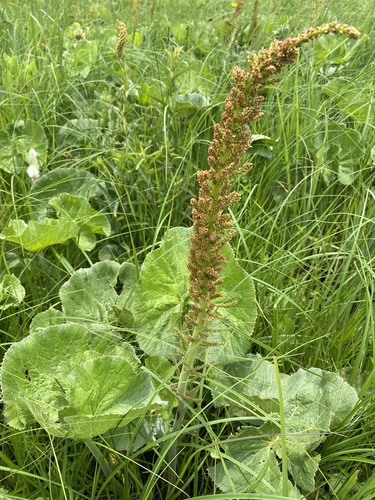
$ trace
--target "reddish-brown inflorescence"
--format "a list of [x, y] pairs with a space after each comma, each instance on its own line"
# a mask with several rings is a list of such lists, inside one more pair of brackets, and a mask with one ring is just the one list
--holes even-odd
[[214, 318], [218, 298], [222, 296], [217, 287], [223, 282], [220, 278], [221, 270], [226, 261], [221, 249], [234, 235], [233, 223], [227, 209], [241, 198], [237, 192], [230, 192], [232, 181], [238, 176], [251, 168], [251, 164], [241, 165], [242, 154], [251, 146], [251, 132], [246, 125], [262, 116], [261, 105], [263, 98], [259, 94], [266, 86], [276, 81], [275, 74], [279, 73], [283, 67], [295, 61], [299, 54], [298, 47], [323, 34], [344, 34], [350, 38], [359, 38], [360, 34], [356, 29], [344, 24], [334, 22], [317, 28], [310, 28], [295, 38], [289, 38], [283, 41], [274, 41], [268, 50], [262, 49], [256, 54], [251, 52], [248, 56], [249, 72], [236, 66], [233, 71], [233, 79], [234, 85], [225, 103], [225, 108], [220, 121], [214, 128], [214, 137], [208, 152], [208, 170], [199, 171], [197, 175], [200, 188], [198, 199], [192, 199], [193, 231], [188, 263], [190, 286], [190, 295], [193, 303], [188, 319], [197, 331], [196, 339], [204, 334], [205, 325]]

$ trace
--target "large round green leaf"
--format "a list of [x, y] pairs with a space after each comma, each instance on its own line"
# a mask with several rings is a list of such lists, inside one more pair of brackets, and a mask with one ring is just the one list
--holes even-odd
[[53, 435], [63, 437], [88, 438], [105, 432], [120, 423], [123, 425], [144, 413], [146, 407], [155, 401], [155, 391], [149, 374], [140, 367], [130, 345], [120, 341], [108, 328], [93, 324], [88, 327], [81, 324], [68, 323], [37, 330], [20, 342], [12, 345], [5, 355], [1, 372], [1, 379], [5, 409], [5, 417], [9, 425], [21, 429], [36, 422]]
[[[184, 228], [173, 228], [168, 232], [159, 248], [151, 252], [146, 258], [141, 270], [140, 279], [134, 290], [133, 312], [138, 333], [137, 338], [139, 345], [146, 353], [171, 359], [180, 355], [180, 336], [185, 333], [185, 317], [190, 304], [187, 262], [189, 250], [191, 230]], [[220, 363], [244, 356], [249, 348], [250, 340], [256, 317], [256, 307], [254, 287], [250, 276], [237, 264], [230, 246], [226, 245], [223, 251], [228, 262], [223, 266], [221, 277], [225, 282], [218, 288], [224, 295], [222, 306], [218, 301], [216, 312], [220, 317], [209, 324], [207, 341], [212, 345], [206, 349], [205, 361], [209, 363]], [[231, 303], [230, 307], [225, 307], [227, 303]]]

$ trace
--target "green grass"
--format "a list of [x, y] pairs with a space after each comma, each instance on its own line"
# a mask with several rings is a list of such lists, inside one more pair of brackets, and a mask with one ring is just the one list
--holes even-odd
[[[232, 212], [238, 232], [233, 244], [237, 257], [256, 282], [259, 315], [254, 334], [252, 351], [277, 358], [281, 371], [291, 372], [312, 366], [340, 373], [357, 389], [361, 398], [354, 416], [326, 440], [319, 450], [322, 457], [317, 479], [318, 490], [309, 493], [308, 499], [368, 500], [375, 497], [375, 431], [372, 423], [375, 415], [375, 338], [374, 281], [375, 221], [374, 38], [375, 7], [371, 1], [260, 1], [258, 27], [252, 34], [247, 31], [254, 2], [245, 1], [237, 26], [230, 0], [156, 2], [153, 15], [151, 0], [142, 2], [136, 27], [130, 1], [120, 10], [116, 2], [20, 0], [0, 5], [0, 128], [10, 137], [21, 121], [33, 120], [42, 126], [48, 141], [48, 153], [40, 173], [71, 166], [94, 173], [106, 188], [107, 196], [94, 198], [94, 208], [111, 217], [112, 236], [101, 238], [94, 250], [85, 254], [72, 242], [34, 254], [1, 239], [1, 274], [15, 273], [27, 291], [22, 305], [1, 312], [0, 344], [2, 355], [12, 343], [26, 337], [32, 317], [58, 302], [58, 291], [73, 271], [102, 259], [110, 247], [118, 260], [139, 265], [169, 227], [192, 225], [188, 200], [197, 194], [196, 171], [206, 167], [207, 149], [228, 91], [232, 66], [246, 64], [246, 52], [266, 46], [275, 38], [289, 37], [310, 26], [336, 19], [355, 26], [370, 37], [342, 64], [334, 64], [342, 49], [318, 42], [303, 49], [298, 64], [283, 73], [278, 84], [267, 89], [263, 117], [252, 129], [273, 139], [273, 152], [266, 157], [248, 152], [254, 168], [237, 183], [242, 199]], [[19, 432], [0, 422], [0, 482], [12, 498], [38, 499], [147, 499], [222, 498], [205, 471], [214, 463], [211, 444], [228, 437], [228, 426], [237, 429], [239, 422], [205, 400], [201, 410], [192, 410], [184, 429], [126, 454], [112, 449], [102, 437], [95, 442], [108, 459], [114, 476], [125, 485], [125, 496], [119, 496], [84, 443], [54, 438], [37, 428]], [[19, 151], [14, 151], [15, 173], [2, 171], [0, 221], [2, 230], [12, 218], [29, 218], [31, 207], [30, 180], [25, 173], [26, 165]], [[94, 65], [89, 62], [87, 72], [66, 60], [74, 43], [74, 34], [67, 40], [66, 30], [77, 21], [97, 53]], [[125, 20], [129, 33], [123, 64], [116, 60], [116, 20]], [[196, 92], [206, 97], [209, 105], [193, 110], [177, 104], [176, 95]], [[179, 463], [178, 478], [168, 479], [168, 450], [177, 445]], [[332, 151], [352, 170], [350, 182], [343, 184], [338, 177]], [[360, 142], [361, 155], [351, 149], [350, 140], [342, 135], [343, 128], [352, 130]], [[324, 156], [316, 143], [323, 134], [328, 153]], [[227, 494], [224, 499], [259, 497]], [[333, 122], [333, 133], [325, 129], [327, 122]], [[339, 41], [349, 47], [354, 43]]]

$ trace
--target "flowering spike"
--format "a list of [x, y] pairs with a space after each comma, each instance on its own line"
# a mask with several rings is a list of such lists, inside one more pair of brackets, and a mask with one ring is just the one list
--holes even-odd
[[248, 58], [249, 72], [237, 67], [233, 69], [233, 86], [225, 102], [225, 108], [220, 121], [214, 128], [214, 137], [208, 152], [208, 170], [198, 172], [197, 177], [200, 188], [198, 198], [191, 200], [193, 220], [193, 233], [191, 237], [191, 247], [188, 262], [190, 289], [190, 295], [193, 302], [189, 315], [189, 323], [195, 327], [193, 337], [197, 341], [204, 333], [207, 324], [215, 317], [216, 299], [222, 295], [216, 288], [221, 284], [220, 275], [222, 267], [226, 261], [222, 253], [222, 248], [234, 235], [233, 223], [227, 211], [232, 204], [239, 201], [241, 195], [230, 192], [232, 181], [238, 176], [251, 168], [251, 164], [241, 165], [241, 156], [251, 145], [251, 133], [246, 125], [262, 116], [261, 104], [264, 98], [258, 94], [268, 85], [276, 81], [275, 74], [280, 72], [283, 67], [294, 62], [299, 54], [298, 47], [323, 34], [343, 34], [350, 38], [359, 38], [360, 32], [352, 27], [341, 23], [333, 22], [320, 27], [308, 29], [295, 38], [289, 38], [283, 41], [275, 40], [268, 50], [262, 49], [257, 53], [249, 53]]
[[117, 42], [116, 53], [118, 60], [121, 60], [123, 56], [123, 51], [126, 44], [127, 38], [127, 31], [125, 23], [121, 21], [119, 21], [117, 25], [118, 31], [117, 38]]

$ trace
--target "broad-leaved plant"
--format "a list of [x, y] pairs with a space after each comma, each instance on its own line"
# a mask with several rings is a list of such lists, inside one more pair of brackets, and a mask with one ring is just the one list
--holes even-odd
[[[249, 352], [256, 313], [255, 291], [251, 277], [239, 264], [229, 243], [235, 232], [228, 209], [241, 199], [239, 193], [231, 191], [233, 182], [252, 165], [242, 163], [242, 155], [251, 147], [251, 133], [247, 125], [261, 116], [262, 89], [276, 81], [276, 74], [297, 59], [299, 47], [323, 34], [334, 33], [358, 39], [358, 31], [344, 24], [332, 23], [316, 29], [309, 29], [297, 37], [273, 42], [269, 49], [248, 55], [248, 72], [236, 66], [233, 71], [233, 86], [226, 100], [220, 123], [216, 124], [208, 156], [208, 169], [198, 172], [199, 194], [192, 202], [193, 228], [170, 228], [158, 247], [147, 255], [138, 277], [135, 265], [105, 261], [75, 272], [60, 290], [61, 307], [49, 309], [33, 318], [28, 337], [11, 346], [5, 355], [1, 371], [1, 380], [7, 423], [18, 430], [33, 425], [41, 426], [51, 435], [88, 440], [105, 432], [113, 446], [122, 449], [141, 447], [149, 440], [163, 437], [166, 443], [169, 434], [182, 429], [186, 418], [202, 407], [203, 392], [209, 390], [212, 404], [244, 424], [236, 434], [227, 433], [221, 442], [212, 443], [211, 456], [217, 462], [207, 470], [215, 485], [224, 493], [244, 493], [281, 494], [288, 498], [299, 498], [315, 489], [315, 476], [321, 459], [317, 449], [331, 431], [351, 415], [357, 401], [356, 392], [339, 375], [318, 369], [299, 370], [289, 375], [280, 373], [277, 360], [270, 361]], [[96, 234], [110, 235], [110, 225], [106, 217], [95, 211], [81, 191], [71, 195], [68, 187], [79, 179], [86, 196], [93, 179], [72, 169], [48, 174], [37, 179], [33, 186], [34, 221], [13, 221], [1, 236], [33, 252], [75, 237], [83, 250], [94, 248]], [[169, 445], [169, 465], [172, 475], [178, 469], [177, 444]], [[44, 191], [43, 186], [53, 185], [56, 176], [62, 179], [67, 192]], [[3, 294], [17, 288], [17, 283], [2, 280]], [[65, 64], [77, 49], [74, 44], [66, 48]], [[22, 293], [14, 290], [12, 297], [16, 301]], [[119, 43], [117, 50], [120, 58], [123, 46]], [[56, 217], [47, 217], [53, 209]], [[127, 35], [123, 28], [123, 43]]]

